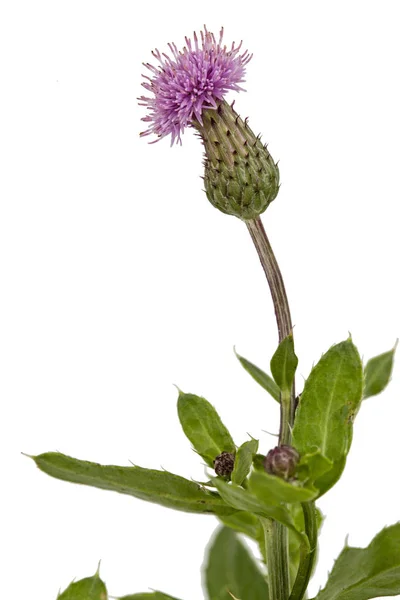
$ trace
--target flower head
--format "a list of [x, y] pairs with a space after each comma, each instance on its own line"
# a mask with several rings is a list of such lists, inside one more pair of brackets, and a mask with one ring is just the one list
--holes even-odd
[[245, 67], [251, 58], [247, 51], [241, 52], [241, 42], [236, 48], [234, 42], [230, 49], [222, 45], [223, 35], [223, 28], [221, 29], [218, 43], [213, 33], [204, 28], [200, 33], [201, 41], [199, 42], [197, 35], [193, 34], [193, 42], [185, 37], [186, 45], [180, 52], [175, 44], [168, 44], [173, 58], [156, 50], [151, 53], [161, 63], [156, 67], [150, 64], [144, 64], [152, 73], [151, 77], [144, 75], [146, 81], [142, 83], [143, 87], [152, 93], [154, 97], [140, 96], [140, 105], [145, 106], [150, 113], [141, 120], [149, 123], [148, 129], [140, 134], [143, 136], [154, 134], [161, 138], [171, 134], [171, 145], [176, 141], [181, 143], [181, 135], [186, 127], [191, 125], [195, 120], [202, 124], [202, 113], [204, 109], [217, 109], [217, 104], [229, 90], [239, 91], [243, 89], [238, 85], [244, 81]]

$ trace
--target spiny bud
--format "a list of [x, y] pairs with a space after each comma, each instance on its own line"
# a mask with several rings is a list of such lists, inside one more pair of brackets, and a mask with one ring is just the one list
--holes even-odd
[[211, 109], [204, 110], [202, 114], [202, 123], [195, 122], [194, 126], [199, 131], [205, 147], [205, 191], [210, 202], [217, 208], [227, 214], [233, 215], [243, 220], [252, 220], [261, 214], [275, 198], [279, 189], [279, 171], [267, 148], [252, 131], [247, 124], [247, 118], [244, 122], [230, 105], [223, 99], [215, 110]]
[[285, 479], [288, 479], [294, 476], [300, 456], [296, 449], [289, 445], [282, 445], [270, 450], [264, 460], [264, 469], [270, 474], [276, 475]]
[[231, 453], [227, 452], [223, 452], [217, 456], [213, 462], [214, 468], [217, 475], [225, 477], [230, 475], [234, 468], [235, 456]]

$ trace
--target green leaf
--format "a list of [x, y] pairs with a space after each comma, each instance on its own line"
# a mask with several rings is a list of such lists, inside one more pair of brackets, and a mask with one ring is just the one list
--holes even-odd
[[366, 365], [364, 372], [365, 378], [365, 382], [363, 396], [364, 399], [378, 394], [383, 391], [388, 384], [392, 373], [394, 358], [397, 342], [396, 343], [395, 347], [391, 350], [385, 353], [379, 355], [369, 360]]
[[292, 444], [302, 454], [311, 454], [318, 450], [324, 456], [334, 463], [332, 469], [317, 479], [315, 485], [323, 495], [337, 480], [343, 470], [347, 454], [351, 446], [353, 419], [361, 403], [363, 383], [362, 363], [357, 350], [350, 338], [349, 339], [330, 348], [313, 369], [305, 384], [296, 413]]
[[210, 467], [213, 467], [213, 462], [216, 457], [223, 452], [235, 453], [236, 447], [228, 431], [222, 422], [214, 407], [204, 398], [191, 394], [186, 394], [180, 391], [178, 401], [178, 414], [183, 431], [192, 444], [194, 448]]
[[332, 468], [317, 479], [314, 484], [320, 491], [319, 497], [320, 497], [335, 485], [340, 478], [344, 470], [346, 463], [347, 454], [340, 459], [334, 462]]
[[254, 470], [251, 475], [248, 482], [248, 489], [255, 497], [269, 505], [277, 506], [283, 503], [288, 503], [305, 502], [313, 500], [318, 494], [318, 490], [304, 487], [298, 482], [289, 482], [277, 476], [266, 473], [258, 470]]
[[294, 342], [293, 335], [289, 334], [279, 345], [271, 360], [271, 364], [270, 364], [272, 375], [280, 390], [289, 392], [292, 386], [298, 362], [298, 359], [294, 351]]
[[[214, 482], [217, 489], [224, 501], [238, 510], [247, 511], [257, 514], [263, 514], [265, 507], [258, 499], [246, 490], [234, 483], [228, 483], [221, 479], [215, 478]], [[268, 505], [267, 510], [271, 509], [273, 511], [275, 510], [276, 506], [271, 507]], [[268, 516], [271, 517], [270, 513]]]
[[219, 516], [219, 520], [225, 525], [236, 531], [244, 534], [257, 541], [263, 534], [262, 528], [259, 521], [258, 517], [254, 514], [250, 512], [241, 510], [233, 512], [229, 515], [223, 515]]
[[[230, 515], [219, 516], [219, 520], [225, 525], [236, 531], [245, 535], [254, 540], [258, 543], [261, 555], [263, 558], [264, 563], [266, 563], [266, 553], [264, 532], [259, 519], [255, 514], [245, 511], [236, 511]], [[295, 538], [297, 536], [293, 534]]]
[[234, 469], [231, 475], [232, 482], [241, 485], [246, 478], [250, 471], [254, 456], [258, 450], [258, 440], [253, 439], [242, 444], [238, 449], [235, 459]]
[[98, 572], [92, 577], [86, 578], [70, 584], [66, 590], [57, 597], [57, 600], [107, 600], [108, 598], [107, 590], [105, 585], [100, 578]]
[[338, 557], [330, 574], [325, 588], [316, 595], [316, 600], [365, 600], [373, 598], [400, 594], [400, 522], [390, 527], [384, 529], [375, 537], [367, 548], [356, 548], [346, 546]]
[[264, 388], [277, 402], [280, 402], [280, 392], [279, 388], [273, 379], [268, 374], [263, 371], [258, 367], [240, 355], [235, 351], [235, 353], [239, 361], [244, 368], [260, 386]]
[[236, 533], [225, 527], [221, 527], [211, 543], [206, 560], [204, 571], [206, 588], [209, 600], [232, 600], [231, 594], [241, 600], [268, 600], [268, 587], [265, 576], [261, 572], [256, 562], [246, 547], [240, 540]]
[[264, 463], [266, 458], [264, 454], [256, 454], [253, 459], [253, 465], [254, 469], [260, 470], [264, 472], [265, 470]]
[[293, 521], [288, 509], [284, 506], [270, 505], [262, 499], [256, 497], [248, 491], [233, 483], [230, 484], [221, 479], [215, 479], [215, 484], [223, 500], [235, 508], [239, 510], [247, 511], [266, 518], [272, 518], [290, 528], [295, 529]]
[[105, 466], [90, 462], [78, 460], [59, 453], [46, 453], [32, 458], [40, 469], [49, 475], [62, 480], [126, 494], [170, 508], [187, 512], [206, 513], [232, 512], [217, 495], [205, 490], [195, 483], [165, 471], [150, 470], [135, 466], [131, 467]]
[[118, 600], [179, 600], [176, 598], [158, 591], [154, 591], [150, 592], [139, 593], [118, 598]]
[[316, 450], [315, 452], [308, 454], [303, 454], [300, 459], [299, 463], [296, 470], [296, 475], [300, 480], [311, 483], [315, 482], [315, 481], [333, 468], [333, 462], [321, 454], [320, 450]]

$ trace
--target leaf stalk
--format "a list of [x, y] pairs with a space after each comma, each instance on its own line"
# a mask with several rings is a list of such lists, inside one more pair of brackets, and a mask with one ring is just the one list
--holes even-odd
[[309, 548], [300, 548], [300, 563], [296, 577], [289, 600], [302, 600], [307, 590], [308, 585], [312, 572], [315, 560], [317, 547], [318, 529], [316, 519], [315, 503], [311, 502], [302, 503], [305, 526], [305, 532], [309, 541]]

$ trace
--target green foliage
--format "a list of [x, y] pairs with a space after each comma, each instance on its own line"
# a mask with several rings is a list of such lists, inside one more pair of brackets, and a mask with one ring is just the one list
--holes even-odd
[[[106, 587], [99, 577], [98, 572], [92, 577], [83, 579], [77, 582], [73, 582], [63, 593], [58, 596], [57, 600], [108, 600], [108, 596]], [[124, 596], [119, 598], [118, 600], [179, 600], [176, 598], [158, 591], [153, 591], [151, 592], [147, 592]]]
[[[218, 517], [221, 522], [232, 529], [247, 536], [258, 543], [259, 549], [264, 562], [266, 564], [266, 557], [265, 538], [263, 528], [258, 517], [253, 513], [245, 511], [237, 511], [229, 515], [219, 515]], [[298, 535], [299, 534], [293, 533], [293, 537], [296, 538], [299, 544]]]
[[265, 472], [258, 470], [254, 470], [249, 478], [248, 485], [249, 491], [253, 493], [255, 497], [269, 505], [277, 506], [283, 503], [293, 503], [310, 501], [317, 497], [318, 493], [316, 489], [311, 487], [307, 488], [302, 486], [299, 482], [293, 482], [287, 481], [275, 475], [271, 475]]
[[[255, 514], [244, 511], [237, 511], [229, 515], [219, 515], [219, 520], [228, 527], [240, 533], [242, 533], [258, 543], [259, 551], [265, 564], [267, 560], [266, 555], [265, 538], [263, 528], [259, 519]], [[293, 533], [294, 537], [299, 534]]]
[[100, 578], [98, 572], [94, 576], [80, 580], [76, 582], [72, 582], [64, 592], [58, 595], [57, 600], [108, 600], [108, 596], [106, 586]]
[[324, 589], [316, 596], [316, 600], [366, 600], [371, 598], [395, 595], [400, 594], [400, 522], [390, 527], [384, 529], [375, 537], [367, 548], [345, 547], [337, 559]]
[[49, 475], [62, 480], [118, 492], [174, 509], [187, 512], [206, 513], [232, 512], [217, 495], [211, 493], [202, 488], [196, 483], [165, 471], [150, 470], [135, 466], [131, 467], [105, 466], [90, 462], [78, 460], [59, 453], [46, 453], [32, 458], [40, 469]]
[[242, 444], [238, 449], [235, 459], [234, 469], [231, 475], [232, 482], [241, 485], [246, 478], [250, 471], [253, 459], [258, 450], [258, 440], [252, 439]]
[[378, 394], [383, 391], [388, 384], [392, 373], [395, 352], [397, 344], [395, 346], [392, 350], [379, 355], [369, 360], [366, 365], [364, 372], [365, 376], [365, 382], [363, 396], [364, 399]]
[[253, 461], [253, 465], [254, 469], [260, 470], [263, 471], [265, 470], [264, 465], [265, 460], [266, 456], [264, 454], [260, 454], [258, 453], [254, 456]]
[[264, 388], [277, 402], [280, 402], [280, 392], [279, 388], [273, 379], [268, 374], [263, 371], [258, 367], [240, 355], [235, 351], [237, 357], [241, 364], [244, 368], [260, 386]]
[[283, 505], [269, 504], [262, 498], [258, 498], [248, 491], [233, 483], [229, 484], [221, 479], [215, 479], [214, 482], [221, 496], [226, 503], [239, 510], [247, 511], [268, 519], [273, 519], [292, 529], [296, 532], [293, 520], [287, 508]]
[[219, 519], [222, 523], [238, 532], [243, 533], [255, 541], [259, 541], [263, 536], [263, 532], [258, 518], [254, 513], [238, 510], [228, 515], [218, 515]]
[[351, 339], [332, 346], [313, 369], [307, 380], [297, 409], [293, 432], [293, 446], [302, 454], [312, 454], [317, 451], [333, 463], [333, 468], [316, 479], [315, 485], [322, 495], [337, 481], [344, 467], [347, 454], [350, 448], [352, 437], [353, 419], [359, 407], [362, 397], [363, 379], [362, 364], [358, 352]]
[[[391, 375], [395, 348], [370, 360], [363, 371], [359, 353], [350, 339], [330, 348], [313, 369], [305, 384], [296, 413], [292, 444], [300, 454], [295, 479], [287, 480], [265, 472], [263, 465], [264, 455], [258, 455], [258, 441], [250, 438], [237, 449], [232, 438], [212, 405], [205, 398], [179, 392], [178, 411], [182, 429], [198, 453], [211, 468], [216, 457], [225, 451], [236, 455], [230, 483], [218, 476], [208, 483], [215, 488], [212, 492], [202, 485], [165, 471], [131, 467], [105, 466], [72, 458], [59, 453], [46, 453], [32, 458], [42, 471], [58, 479], [118, 492], [170, 508], [187, 512], [215, 514], [224, 525], [217, 533], [209, 549], [204, 571], [208, 600], [269, 600], [267, 579], [237, 533], [243, 533], [258, 543], [263, 559], [267, 562], [265, 533], [273, 519], [289, 529], [289, 569], [294, 599], [303, 595], [312, 568], [317, 532], [312, 511], [316, 511], [317, 527], [322, 523], [321, 513], [313, 506], [313, 501], [332, 487], [342, 473], [351, 444], [354, 418], [362, 399], [378, 394], [386, 387]], [[400, 594], [400, 523], [381, 531], [366, 549], [346, 547], [339, 556], [324, 588], [313, 600], [367, 600], [374, 597]], [[289, 397], [297, 365], [292, 334], [280, 343], [271, 361], [271, 370], [275, 381], [247, 360], [237, 355], [244, 368], [276, 399]], [[97, 574], [93, 577], [74, 582], [59, 596], [57, 600], [108, 600], [106, 587]], [[119, 600], [178, 600], [157, 590], [125, 596]], [[313, 523], [313, 532], [304, 525]], [[306, 512], [305, 522], [302, 506]]]
[[308, 454], [303, 454], [300, 459], [299, 463], [297, 467], [296, 476], [302, 481], [312, 484], [326, 473], [331, 470], [333, 466], [333, 462], [322, 455], [320, 451], [316, 450], [315, 452]]
[[290, 392], [293, 383], [298, 361], [294, 351], [294, 342], [293, 335], [289, 334], [279, 345], [278, 348], [272, 358], [270, 365], [272, 374], [276, 383], [281, 391]]
[[214, 459], [223, 452], [235, 453], [236, 447], [228, 431], [222, 422], [215, 408], [204, 398], [191, 394], [186, 394], [180, 391], [178, 401], [178, 414], [183, 431], [192, 444], [194, 448], [205, 461], [212, 468]]
[[[220, 495], [225, 501], [227, 503], [238, 510], [248, 511], [257, 514], [263, 514], [265, 510], [275, 510], [276, 506], [266, 506], [256, 498], [253, 494], [234, 483], [230, 484], [221, 479], [214, 479], [214, 483]], [[287, 513], [289, 518], [290, 518], [289, 513]]]
[[235, 532], [226, 527], [221, 527], [212, 541], [208, 553], [204, 570], [206, 588], [209, 600], [232, 600], [231, 594], [241, 600], [268, 600], [268, 587], [265, 576], [261, 572], [257, 564], [246, 547], [240, 540]]
[[139, 593], [122, 597], [117, 600], [179, 600], [176, 598], [158, 591], [149, 592]]

